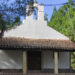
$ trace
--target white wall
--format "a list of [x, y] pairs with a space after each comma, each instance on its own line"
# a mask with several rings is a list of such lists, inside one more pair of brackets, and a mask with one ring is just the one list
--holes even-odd
[[5, 50], [7, 51], [1, 50], [0, 51], [0, 69], [22, 69], [22, 51], [15, 51], [13, 50], [14, 51], [9, 50], [11, 51]]
[[53, 54], [53, 53], [49, 51], [45, 52], [47, 51], [43, 51], [42, 54], [42, 69], [49, 69], [54, 67]]
[[44, 22], [44, 6], [43, 5], [39, 5], [38, 8], [38, 20], [43, 20]]
[[[14, 51], [10, 50], [11, 51], [5, 50], [7, 51], [3, 50], [0, 50], [0, 69], [22, 69], [22, 51], [15, 51], [13, 50]], [[54, 64], [53, 53], [49, 51], [43, 51], [42, 54], [42, 68], [45, 69], [53, 69], [54, 68]], [[66, 68], [64, 69], [69, 69], [70, 65], [69, 64], [69, 53], [67, 52], [68, 53], [64, 52], [61, 53], [60, 51], [59, 58], [59, 67], [60, 69], [64, 68], [62, 69]]]
[[[43, 62], [42, 68], [45, 69], [53, 69], [54, 67], [54, 63], [53, 52], [48, 51], [44, 51], [43, 53], [42, 51], [42, 64]], [[69, 69], [70, 67], [70, 61], [69, 56], [69, 52], [59, 52], [59, 69]]]
[[4, 32], [4, 36], [2, 37], [15, 37], [23, 38], [27, 39], [25, 38], [30, 39], [55, 39], [53, 40], [57, 39], [60, 40], [58, 39], [63, 40], [69, 40], [69, 38], [60, 33], [52, 28], [48, 26], [47, 22], [44, 20], [44, 6], [43, 5], [39, 5], [38, 8], [38, 17], [37, 15], [38, 19], [36, 20], [33, 19], [33, 14], [29, 16], [26, 16], [26, 20], [25, 18], [22, 25], [21, 23], [21, 25], [16, 27]]

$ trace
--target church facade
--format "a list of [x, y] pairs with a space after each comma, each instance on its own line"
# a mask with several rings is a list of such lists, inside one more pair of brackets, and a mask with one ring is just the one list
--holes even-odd
[[[34, 8], [36, 8], [38, 10], [37, 15], [37, 19], [33, 19], [33, 13], [30, 15], [26, 15], [26, 19], [24, 19], [23, 23], [21, 25], [4, 32], [4, 36], [0, 39], [0, 69], [5, 70], [3, 69], [13, 70], [11, 69], [16, 70], [14, 69], [19, 70], [23, 70], [24, 75], [25, 74], [29, 71], [33, 71], [37, 70], [37, 71], [39, 70], [43, 72], [48, 71], [53, 72], [58, 75], [59, 71], [65, 72], [63, 71], [69, 71], [71, 67], [70, 64], [70, 51], [74, 51], [75, 49], [75, 43], [74, 43], [67, 37], [50, 27], [48, 27], [47, 23], [44, 19], [44, 8], [43, 4], [39, 5], [36, 3], [34, 3]], [[28, 14], [29, 7], [27, 4], [27, 11], [26, 11]]]

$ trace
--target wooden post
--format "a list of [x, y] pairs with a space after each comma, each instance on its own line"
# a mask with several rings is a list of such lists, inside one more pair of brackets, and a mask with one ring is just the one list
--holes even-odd
[[54, 52], [54, 70], [55, 74], [58, 74], [58, 52]]
[[23, 51], [23, 75], [26, 75], [27, 71], [27, 52], [25, 51]]

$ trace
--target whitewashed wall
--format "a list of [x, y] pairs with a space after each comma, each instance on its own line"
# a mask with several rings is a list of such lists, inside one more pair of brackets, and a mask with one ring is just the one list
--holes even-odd
[[38, 6], [38, 13], [37, 11], [38, 15], [37, 13], [38, 17], [37, 15], [38, 19], [36, 20], [33, 19], [33, 14], [29, 16], [26, 16], [26, 20], [25, 18], [22, 25], [21, 23], [21, 25], [11, 29], [11, 30], [6, 31], [4, 32], [4, 36], [2, 37], [16, 37], [23, 38], [27, 39], [25, 38], [30, 39], [52, 39], [56, 40], [54, 39], [63, 40], [69, 40], [69, 38], [62, 34], [52, 28], [48, 26], [47, 21], [44, 20], [44, 7], [45, 6], [42, 5]]
[[22, 69], [22, 51], [13, 51], [9, 50], [11, 51], [5, 50], [7, 51], [3, 50], [0, 50], [0, 69]]
[[[0, 69], [22, 69], [22, 51], [15, 51], [9, 50], [11, 51], [5, 50], [7, 51], [3, 50], [0, 50]], [[43, 51], [42, 54], [42, 69], [53, 69], [54, 67], [54, 62], [53, 53], [49, 51]], [[66, 68], [64, 69], [69, 69], [70, 65], [68, 64], [70, 63], [69, 60], [69, 53], [67, 52], [68, 53], [64, 52], [61, 53], [60, 51], [59, 58], [59, 67], [60, 69], [64, 68], [62, 69]]]
[[[54, 62], [53, 53], [49, 51], [45, 51], [43, 52], [42, 53], [42, 68], [45, 69], [53, 69], [54, 67]], [[69, 52], [59, 52], [59, 69], [69, 69], [70, 67], [70, 61], [69, 56]]]

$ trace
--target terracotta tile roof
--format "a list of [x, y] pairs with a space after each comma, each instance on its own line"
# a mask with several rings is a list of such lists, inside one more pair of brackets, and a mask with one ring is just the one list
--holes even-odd
[[4, 38], [0, 39], [0, 48], [39, 48], [52, 49], [66, 50], [74, 51], [75, 49], [75, 43], [70, 40], [56, 40], [42, 39], [31, 39], [17, 38]]

